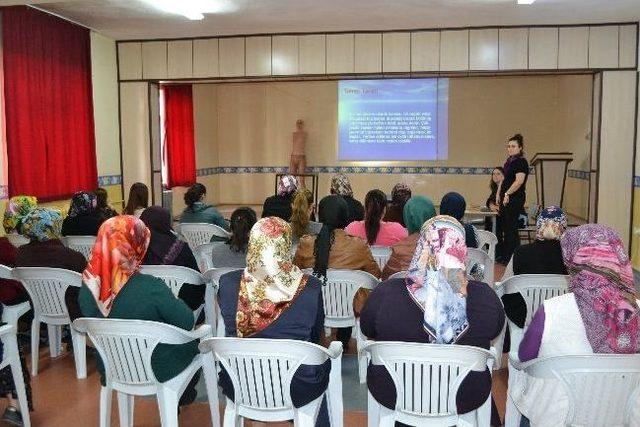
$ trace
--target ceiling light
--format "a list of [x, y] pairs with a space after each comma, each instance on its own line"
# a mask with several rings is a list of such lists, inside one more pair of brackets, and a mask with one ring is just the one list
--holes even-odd
[[520, 5], [530, 5], [534, 3], [536, 1], [534, 0], [517, 0], [517, 4]]
[[169, 13], [181, 15], [191, 20], [203, 20], [205, 13], [225, 13], [234, 11], [237, 8], [228, 0], [141, 0], [144, 2], [162, 11]]

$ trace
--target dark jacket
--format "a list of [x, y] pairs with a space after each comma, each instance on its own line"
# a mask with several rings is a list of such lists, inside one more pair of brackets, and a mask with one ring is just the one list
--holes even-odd
[[[9, 305], [17, 304], [28, 300], [28, 295], [22, 285], [19, 281], [4, 279], [0, 279], [0, 301], [2, 304]], [[17, 250], [9, 241], [6, 237], [0, 237], [0, 264], [13, 268], [15, 265], [17, 254]]]
[[78, 215], [73, 217], [67, 216], [63, 221], [61, 234], [64, 236], [97, 236], [98, 231], [104, 219], [96, 212], [95, 214]]

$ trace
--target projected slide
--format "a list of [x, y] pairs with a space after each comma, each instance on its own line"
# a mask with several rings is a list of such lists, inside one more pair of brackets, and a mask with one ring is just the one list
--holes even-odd
[[448, 78], [432, 78], [426, 79], [352, 80], [339, 82], [339, 139], [338, 160], [384, 161], [403, 160], [438, 160], [447, 158], [448, 128]]

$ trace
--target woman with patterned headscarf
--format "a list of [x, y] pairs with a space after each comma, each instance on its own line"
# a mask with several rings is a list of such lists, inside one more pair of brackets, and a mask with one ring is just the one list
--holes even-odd
[[[172, 292], [162, 280], [153, 276], [139, 273], [139, 269], [146, 255], [150, 240], [150, 231], [140, 219], [129, 215], [120, 215], [105, 221], [100, 228], [87, 267], [82, 274], [83, 282], [79, 298], [80, 307], [84, 317], [92, 317], [118, 319], [138, 319], [166, 323], [187, 330], [193, 329], [194, 323], [193, 313], [183, 301], [175, 297]], [[166, 382], [182, 372], [198, 353], [197, 340], [181, 345], [159, 345], [152, 355], [151, 362], [154, 374], [160, 382]], [[195, 385], [199, 377], [197, 373], [185, 390], [180, 400], [181, 405], [191, 403], [196, 397]], [[100, 364], [101, 382], [104, 384], [104, 371]]]
[[278, 217], [288, 222], [291, 218], [292, 212], [292, 206], [294, 195], [299, 186], [297, 179], [292, 175], [283, 175], [278, 181], [276, 194], [265, 199], [262, 212], [262, 218], [271, 217]]
[[354, 198], [352, 188], [349, 179], [345, 174], [337, 173], [331, 178], [330, 193], [332, 195], [337, 195], [342, 196], [347, 203], [348, 207], [348, 215], [347, 219], [349, 223], [356, 221], [363, 221], [365, 214], [364, 207], [361, 202]]
[[404, 227], [406, 227], [403, 216], [403, 210], [405, 205], [412, 195], [411, 189], [405, 183], [397, 183], [393, 188], [391, 194], [391, 202], [387, 205], [387, 209], [383, 220], [387, 222], [395, 222], [399, 223]]
[[[409, 342], [469, 345], [489, 349], [492, 341], [502, 330], [505, 319], [501, 303], [494, 291], [487, 284], [466, 279], [465, 267], [467, 250], [464, 227], [455, 218], [441, 215], [430, 219], [422, 225], [420, 235], [406, 279], [393, 279], [385, 281], [373, 290], [361, 314], [360, 323], [363, 334], [375, 341], [400, 341]], [[467, 413], [480, 407], [491, 394], [491, 376], [488, 369], [482, 372], [470, 372], [460, 385], [456, 399], [458, 413]], [[370, 364], [368, 368], [367, 383], [370, 394], [381, 404], [390, 409], [395, 408], [396, 393], [393, 381], [384, 366]], [[492, 425], [499, 425], [497, 411], [492, 411]]]
[[7, 204], [4, 214], [3, 223], [6, 234], [15, 233], [20, 233], [20, 228], [19, 230], [20, 223], [23, 217], [37, 206], [37, 197], [21, 195], [12, 197]]
[[[291, 248], [292, 231], [288, 223], [278, 217], [268, 217], [260, 220], [253, 226], [249, 238], [246, 267], [223, 275], [219, 282], [218, 302], [224, 322], [226, 336], [277, 339], [293, 339], [318, 343], [324, 328], [324, 314], [321, 288], [323, 283], [317, 278], [305, 273], [292, 263]], [[323, 366], [302, 366], [296, 371], [291, 384], [291, 392], [294, 406], [301, 407], [319, 397], [326, 389], [329, 377], [330, 365], [328, 360]], [[223, 371], [220, 376], [220, 384], [226, 397], [234, 399], [234, 390], [228, 375]]]
[[103, 219], [97, 208], [97, 197], [94, 193], [84, 192], [78, 192], [73, 195], [67, 217], [64, 220], [62, 226], [62, 236], [96, 236]]
[[[613, 354], [640, 354], [640, 297], [634, 285], [632, 266], [623, 243], [616, 231], [603, 225], [587, 224], [566, 231], [560, 241], [563, 258], [569, 273], [569, 293], [546, 300], [535, 314], [520, 345], [519, 357], [522, 362], [543, 357], [600, 353]], [[532, 425], [560, 425], [568, 408], [568, 399], [555, 382], [526, 381], [527, 389], [520, 402], [526, 407], [532, 407], [526, 412]], [[640, 412], [640, 396], [637, 397], [634, 407], [636, 412]], [[639, 413], [630, 418], [637, 420]]]

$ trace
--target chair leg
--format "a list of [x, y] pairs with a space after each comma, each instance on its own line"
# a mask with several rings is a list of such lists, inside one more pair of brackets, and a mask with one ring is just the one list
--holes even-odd
[[238, 414], [236, 406], [234, 402], [227, 398], [226, 402], [223, 425], [225, 427], [240, 427], [242, 424], [241, 419]]
[[134, 397], [135, 396], [126, 394], [121, 392], [117, 392], [118, 404], [119, 415], [120, 427], [133, 427]]
[[367, 411], [368, 427], [377, 427], [380, 422], [380, 405], [371, 394], [372, 393], [368, 392]]
[[356, 325], [354, 329], [356, 335], [356, 339], [358, 356], [358, 361], [359, 383], [363, 385], [366, 381], [367, 365], [368, 359], [367, 354], [364, 354], [361, 350], [364, 344], [365, 339], [362, 333], [361, 334], [359, 319], [356, 321]]
[[519, 427], [521, 420], [521, 415], [514, 402], [508, 390], [507, 391], [507, 398], [505, 416], [505, 427]]
[[219, 406], [218, 391], [217, 378], [214, 358], [212, 353], [210, 352], [203, 355], [203, 371], [209, 404], [212, 423], [212, 427], [220, 427], [220, 417]]
[[482, 406], [481, 406], [474, 411], [476, 416], [476, 425], [479, 427], [490, 427], [491, 423], [491, 404], [492, 396], [490, 392], [489, 396]]
[[319, 410], [323, 399], [323, 394], [320, 397], [304, 406], [294, 410], [294, 427], [314, 427], [317, 419]]
[[477, 425], [476, 422], [478, 416], [477, 412], [479, 411], [475, 410], [464, 414], [460, 414], [458, 417], [457, 424], [458, 427], [473, 427]]
[[395, 411], [387, 408], [382, 405], [379, 405], [380, 410], [379, 427], [395, 427]]
[[73, 325], [70, 325], [70, 330], [74, 348], [74, 359], [76, 370], [76, 374], [78, 379], [85, 379], [87, 376], [86, 351], [86, 336], [76, 331], [73, 327]]
[[24, 427], [30, 427], [30, 416], [28, 402], [24, 380], [22, 367], [19, 355], [19, 351], [17, 343], [17, 337], [14, 335], [4, 339], [5, 347], [4, 352], [10, 359], [10, 367], [15, 388], [17, 394], [21, 412]]
[[40, 322], [34, 318], [32, 322], [31, 329], [31, 375], [36, 376], [38, 372], [39, 350], [40, 328]]
[[112, 389], [105, 387], [101, 387], [100, 394], [100, 427], [110, 427], [111, 410], [112, 396]]
[[49, 343], [50, 357], [54, 358], [58, 357], [61, 353], [61, 326], [57, 325], [47, 325], [48, 339]]
[[161, 387], [157, 395], [159, 406], [161, 422], [161, 427], [178, 427], [178, 404], [179, 398], [176, 392], [166, 387]]

